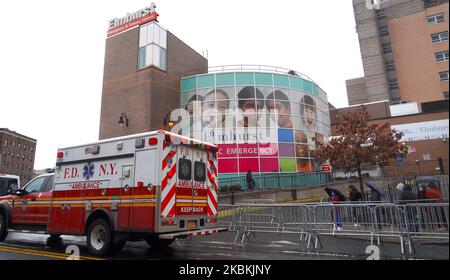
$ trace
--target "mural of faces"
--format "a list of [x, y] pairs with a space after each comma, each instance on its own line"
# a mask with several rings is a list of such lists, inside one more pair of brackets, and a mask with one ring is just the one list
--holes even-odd
[[257, 123], [259, 118], [258, 114], [258, 110], [263, 109], [264, 105], [264, 100], [263, 102], [264, 97], [262, 93], [259, 89], [252, 86], [248, 86], [240, 90], [237, 97], [238, 99], [238, 109], [242, 110], [242, 114], [241, 119], [237, 122], [237, 127], [257, 127]]
[[311, 130], [315, 130], [316, 128], [317, 113], [315, 108], [316, 108], [315, 102], [313, 98], [309, 95], [305, 95], [302, 99], [300, 104], [301, 108], [301, 116], [306, 129]]
[[293, 125], [291, 117], [291, 108], [290, 104], [289, 99], [286, 94], [279, 90], [278, 90], [271, 93], [267, 98], [266, 104], [267, 108], [271, 113], [277, 110], [277, 115], [270, 114], [274, 121], [278, 120], [277, 123], [280, 128], [293, 128]]

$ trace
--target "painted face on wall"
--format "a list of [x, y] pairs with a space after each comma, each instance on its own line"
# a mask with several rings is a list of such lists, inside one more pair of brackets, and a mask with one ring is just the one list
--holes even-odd
[[315, 129], [316, 125], [316, 114], [315, 109], [313, 106], [306, 104], [302, 104], [303, 108], [303, 120], [305, 125], [307, 129]]
[[[267, 105], [268, 109], [271, 113], [276, 111], [277, 109], [278, 126], [282, 128], [292, 128], [293, 124], [291, 118], [291, 110], [290, 105], [289, 103], [276, 100], [268, 100]], [[271, 115], [272, 118], [275, 122], [275, 115]]]
[[216, 122], [215, 124], [216, 116], [216, 104], [214, 90], [206, 95], [202, 104], [202, 125], [203, 127], [214, 128], [216, 127]]

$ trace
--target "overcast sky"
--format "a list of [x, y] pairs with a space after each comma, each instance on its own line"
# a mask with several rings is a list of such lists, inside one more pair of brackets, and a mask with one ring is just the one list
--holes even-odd
[[[0, 126], [37, 139], [35, 170], [54, 166], [57, 148], [92, 142], [98, 139], [105, 44], [108, 21], [113, 18], [125, 16], [127, 12], [134, 12], [150, 5], [152, 1], [136, 0], [81, 0], [75, 1], [47, 0], [0, 1], [0, 24], [2, 28], [0, 40]], [[363, 76], [362, 66], [351, 0], [271, 0], [156, 0], [160, 24], [200, 53], [208, 50], [209, 66], [245, 64], [272, 65], [296, 70], [307, 75], [317, 82], [328, 94], [329, 101], [337, 107], [347, 106], [345, 79]]]

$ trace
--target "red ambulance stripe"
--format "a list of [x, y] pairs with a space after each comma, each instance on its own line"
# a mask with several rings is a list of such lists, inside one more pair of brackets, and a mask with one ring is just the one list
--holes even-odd
[[168, 172], [166, 176], [163, 180], [161, 186], [162, 186], [162, 190], [164, 190], [164, 189], [167, 185], [168, 184], [168, 180], [172, 178], [175, 175], [176, 171], [176, 164], [174, 164], [174, 165], [170, 171]]
[[168, 183], [168, 177], [166, 176], [162, 181], [161, 187], [162, 185], [162, 190], [164, 190]]
[[213, 193], [210, 191], [208, 191], [208, 197], [212, 202], [215, 207], [217, 204], [216, 198], [215, 198]]
[[169, 158], [173, 158], [176, 154], [176, 152], [174, 151], [172, 151], [168, 153], [165, 157], [162, 162], [162, 170], [164, 170], [167, 166], [168, 160]]
[[169, 172], [168, 172], [167, 176], [171, 179], [176, 173], [176, 165], [175, 163]]
[[208, 156], [208, 161], [210, 165], [210, 167], [214, 168], [213, 169], [213, 174], [217, 175], [217, 171], [214, 163]]
[[209, 171], [208, 169], [207, 175], [209, 180], [214, 187], [214, 188], [217, 192], [217, 185], [215, 181], [215, 180], [214, 176], [213, 178], [210, 172]]
[[164, 170], [166, 168], [167, 164], [167, 160], [169, 155], [168, 155], [163, 159], [162, 164], [162, 170]]
[[170, 210], [168, 214], [169, 217], [174, 217], [175, 215], [176, 201], [175, 203], [171, 209]]
[[169, 192], [168, 192], [166, 196], [163, 200], [161, 204], [161, 212], [164, 212], [165, 209], [168, 204], [174, 195], [175, 195], [176, 191], [176, 184], [174, 184], [171, 188]]

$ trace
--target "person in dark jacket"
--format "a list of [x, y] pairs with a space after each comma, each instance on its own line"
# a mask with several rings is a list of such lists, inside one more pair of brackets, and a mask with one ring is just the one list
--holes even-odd
[[368, 197], [368, 200], [371, 202], [377, 202], [381, 201], [381, 197], [380, 193], [373, 189], [371, 189], [371, 191]]
[[412, 188], [409, 184], [405, 184], [402, 192], [400, 195], [399, 200], [401, 201], [398, 203], [403, 204], [407, 204], [409, 200], [410, 201], [414, 201], [418, 199], [418, 196], [414, 193], [412, 192]]
[[[358, 191], [354, 185], [350, 185], [349, 188], [350, 192], [349, 193], [349, 201], [353, 202], [357, 202], [362, 200], [362, 196], [360, 192]], [[357, 226], [359, 226], [358, 222], [360, 219], [359, 210], [357, 214], [357, 208], [352, 208], [352, 217], [354, 224], [355, 228]]]
[[[408, 229], [412, 232], [417, 231], [417, 229], [420, 223], [417, 222], [417, 213], [414, 208], [415, 207], [410, 208], [406, 207], [408, 208], [405, 208], [404, 216], [405, 214], [404, 220], [407, 225]], [[399, 201], [400, 199], [399, 204], [404, 205], [410, 202], [412, 202], [412, 203], [418, 199], [418, 195], [412, 192], [412, 188], [409, 184], [405, 184], [402, 193], [400, 194]]]
[[350, 192], [349, 193], [349, 200], [353, 202], [360, 201], [362, 198], [361, 194], [356, 188], [354, 185], [350, 185], [349, 188]]
[[248, 172], [246, 176], [246, 180], [248, 188], [249, 191], [253, 191], [255, 187], [255, 182], [253, 178], [252, 179], [252, 174], [251, 170], [248, 170]]

